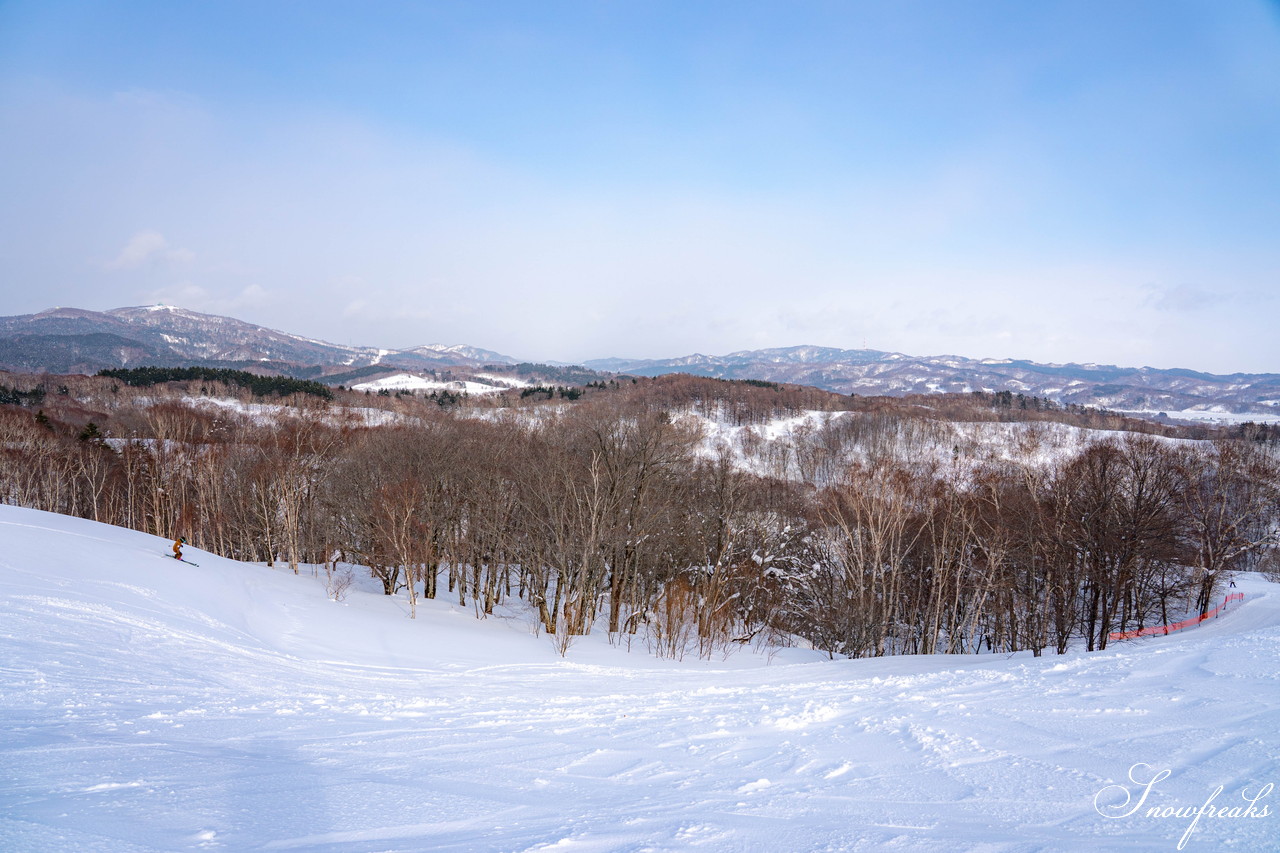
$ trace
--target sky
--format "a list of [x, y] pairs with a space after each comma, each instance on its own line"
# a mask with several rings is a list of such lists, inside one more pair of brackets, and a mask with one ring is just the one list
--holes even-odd
[[389, 347], [466, 343], [533, 360], [674, 356], [806, 344], [899, 352], [1280, 373], [1280, 3], [1250, 0], [1012, 2], [662, 2], [104, 2], [0, 0], [0, 315], [166, 303], [339, 343]]

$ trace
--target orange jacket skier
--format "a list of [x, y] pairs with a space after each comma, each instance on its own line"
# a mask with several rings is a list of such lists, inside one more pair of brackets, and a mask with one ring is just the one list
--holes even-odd
[[174, 553], [174, 559], [183, 560], [182, 553], [182, 547], [186, 542], [185, 537], [179, 537], [173, 544], [172, 549]]

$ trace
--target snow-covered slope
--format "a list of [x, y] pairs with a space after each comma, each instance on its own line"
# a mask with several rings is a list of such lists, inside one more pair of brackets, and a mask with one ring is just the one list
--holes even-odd
[[480, 382], [469, 379], [465, 380], [441, 381], [419, 374], [402, 372], [370, 381], [353, 385], [351, 390], [360, 391], [403, 391], [425, 392], [438, 391], [449, 391], [455, 393], [480, 394], [492, 394], [525, 384], [517, 380], [507, 381], [497, 377], [490, 377], [490, 382]]
[[[913, 657], [829, 662], [795, 651], [772, 659], [743, 653], [722, 664], [662, 661], [587, 637], [563, 660], [518, 617], [483, 620], [441, 601], [409, 620], [403, 600], [359, 593], [335, 604], [315, 579], [188, 551], [199, 567], [167, 560], [164, 540], [87, 521], [4, 506], [0, 516], [0, 849], [18, 851], [302, 850], [315, 851], [1017, 850], [1173, 850], [1193, 820], [1149, 809], [1237, 807], [1235, 815], [1200, 818], [1184, 849], [1271, 851], [1280, 832], [1279, 797], [1268, 786], [1280, 778], [1280, 596], [1261, 578], [1241, 578], [1244, 605], [1187, 635], [1120, 644], [1102, 653], [1044, 657]], [[1132, 815], [1142, 783], [1167, 769]]]
[[[851, 462], [868, 462], [873, 456], [893, 459], [904, 466], [935, 470], [941, 475], [962, 480], [984, 465], [1006, 461], [1040, 467], [1065, 462], [1092, 444], [1115, 437], [1116, 433], [1050, 422], [958, 422], [899, 419], [857, 431], [857, 421], [869, 422], [867, 414], [811, 410], [753, 425], [741, 425], [724, 416], [712, 418], [688, 409], [674, 413], [680, 421], [697, 427], [702, 437], [701, 454], [712, 459], [725, 449], [739, 469], [761, 476], [823, 484], [842, 475]], [[1178, 439], [1156, 439], [1177, 444]]]

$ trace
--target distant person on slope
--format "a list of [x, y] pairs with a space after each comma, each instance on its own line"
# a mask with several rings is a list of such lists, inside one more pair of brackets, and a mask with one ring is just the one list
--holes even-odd
[[172, 548], [175, 559], [182, 560], [182, 547], [187, 541], [184, 537], [180, 537], [174, 541]]

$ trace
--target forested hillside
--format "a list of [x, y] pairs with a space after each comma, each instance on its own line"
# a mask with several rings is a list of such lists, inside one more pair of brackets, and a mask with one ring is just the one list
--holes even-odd
[[524, 601], [563, 652], [588, 631], [642, 637], [659, 655], [712, 655], [749, 642], [806, 643], [835, 655], [1034, 650], [1105, 647], [1111, 632], [1149, 626], [1208, 609], [1231, 570], [1264, 566], [1274, 557], [1280, 497], [1275, 434], [1265, 427], [1178, 429], [1006, 393], [896, 398], [849, 397], [800, 386], [676, 376], [592, 382], [570, 394], [516, 389], [481, 399], [335, 392], [332, 400], [309, 394], [264, 398], [211, 374], [134, 388], [115, 378], [0, 375], [0, 473], [4, 502], [91, 518], [165, 536], [185, 535], [195, 546], [241, 560], [286, 563], [297, 571], [325, 571], [337, 596], [349, 565], [371, 573], [415, 610], [419, 599], [449, 596], [483, 616], [503, 601]]

